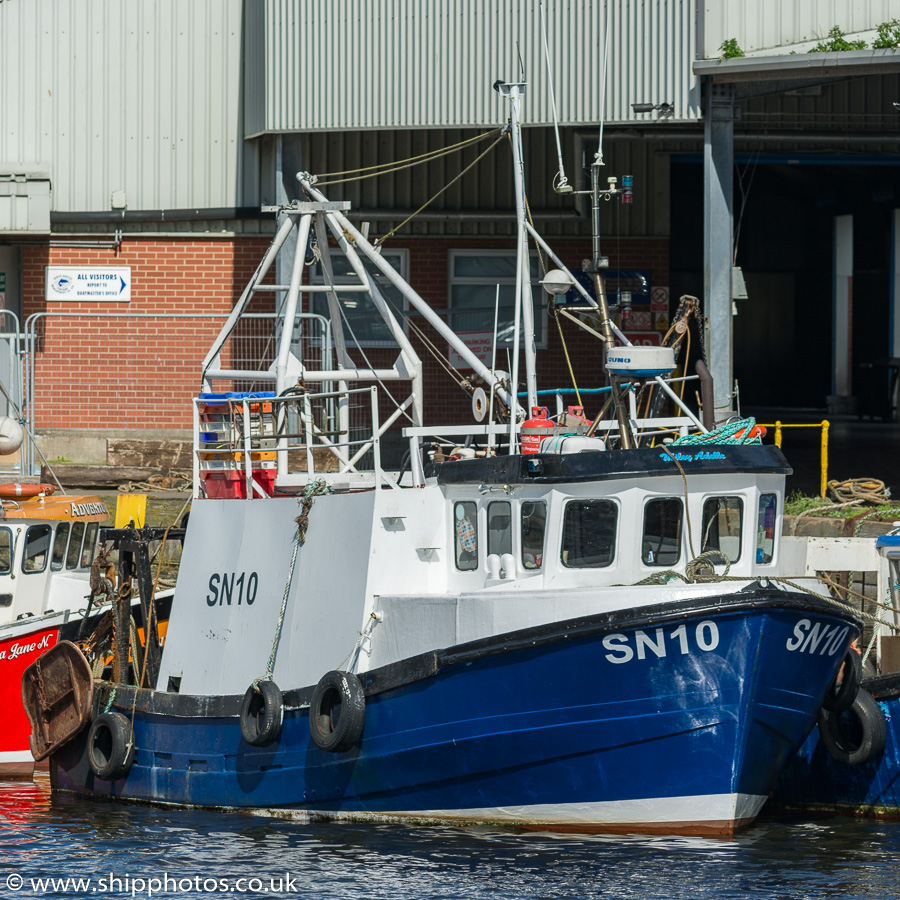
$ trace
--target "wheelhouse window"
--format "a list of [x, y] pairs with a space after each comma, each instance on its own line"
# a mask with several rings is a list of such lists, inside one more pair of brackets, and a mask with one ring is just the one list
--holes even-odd
[[[354, 345], [357, 340], [361, 346], [378, 347], [396, 347], [395, 342], [387, 325], [367, 293], [356, 291], [340, 291], [340, 285], [358, 285], [359, 281], [352, 269], [348, 260], [341, 251], [334, 249], [329, 252], [334, 281], [338, 288], [337, 295], [346, 324], [348, 345]], [[407, 329], [402, 314], [406, 308], [405, 298], [370, 261], [362, 259], [363, 265], [403, 328]], [[408, 252], [404, 250], [390, 250], [384, 249], [381, 256], [405, 279], [409, 278]], [[328, 317], [328, 301], [326, 295], [314, 292], [311, 296], [311, 312]], [[310, 269], [310, 283], [315, 284], [327, 284], [321, 261], [317, 261]]]
[[92, 564], [94, 556], [97, 535], [99, 526], [97, 522], [92, 522], [87, 525], [81, 558], [81, 567], [88, 567]]
[[561, 561], [564, 566], [573, 568], [606, 567], [612, 564], [615, 554], [618, 508], [614, 502], [609, 500], [568, 501], [565, 507], [561, 551]]
[[71, 535], [66, 556], [66, 569], [76, 569], [80, 560], [81, 547], [85, 529], [85, 522], [73, 522]]
[[737, 562], [741, 554], [741, 542], [743, 507], [743, 500], [738, 496], [709, 497], [704, 501], [702, 521], [702, 552], [718, 551], [731, 563]]
[[56, 534], [54, 540], [51, 562], [51, 570], [57, 571], [62, 568], [65, 556], [70, 529], [70, 523], [60, 523], [57, 527]]
[[489, 503], [487, 511], [487, 553], [501, 555], [512, 553], [512, 547], [511, 504], [507, 501], [496, 501]]
[[542, 567], [546, 524], [546, 504], [541, 501], [534, 502], [526, 501], [521, 504], [521, 546], [522, 566], [527, 569], [538, 569]]
[[648, 501], [645, 507], [642, 543], [642, 561], [644, 565], [666, 567], [676, 564], [681, 556], [681, 541], [683, 510], [683, 502], [677, 498], [659, 498]]
[[464, 501], [455, 503], [453, 516], [454, 520], [454, 538], [456, 567], [460, 570], [473, 570], [477, 568], [478, 558], [477, 506], [475, 502]]
[[[498, 347], [511, 347], [513, 343], [517, 254], [515, 250], [451, 250], [449, 262], [450, 275], [449, 296], [450, 325], [457, 334], [493, 335], [495, 304], [499, 284]], [[538, 282], [540, 278], [540, 262], [534, 253], [530, 258], [535, 338], [536, 345], [545, 347], [545, 310]]]
[[10, 574], [12, 566], [12, 555], [13, 549], [12, 534], [10, 528], [2, 527], [0, 530], [0, 574]]
[[764, 494], [760, 495], [757, 528], [757, 539], [756, 560], [757, 564], [768, 564], [772, 562], [774, 555], [775, 525], [777, 510], [777, 496], [773, 494]]
[[24, 573], [36, 573], [44, 571], [46, 567], [52, 531], [51, 525], [37, 525], [29, 527], [26, 533], [25, 544], [22, 567]]

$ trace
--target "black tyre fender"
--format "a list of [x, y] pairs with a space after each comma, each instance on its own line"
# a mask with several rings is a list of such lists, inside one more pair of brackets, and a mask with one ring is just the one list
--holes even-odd
[[842, 667], [844, 675], [842, 681], [838, 683], [837, 679], [841, 672], [840, 668], [827, 691], [822, 704], [823, 709], [833, 712], [843, 712], [851, 708], [859, 690], [862, 673], [861, 657], [855, 650], [851, 649], [846, 652]]
[[126, 716], [117, 712], [106, 712], [99, 715], [92, 721], [88, 736], [88, 758], [91, 769], [98, 778], [109, 781], [118, 780], [128, 773], [134, 760], [135, 744], [132, 724]]
[[340, 671], [330, 671], [321, 678], [316, 687], [310, 704], [309, 719], [311, 737], [316, 746], [327, 752], [338, 753], [351, 749], [361, 738], [365, 720], [365, 694], [361, 683], [355, 675]]
[[266, 746], [274, 742], [279, 737], [283, 723], [284, 705], [282, 693], [275, 683], [269, 679], [250, 685], [243, 698], [240, 710], [240, 728], [243, 739], [252, 746]]
[[[877, 759], [883, 754], [886, 740], [886, 723], [880, 706], [866, 690], [860, 689], [849, 710], [843, 713], [821, 709], [818, 718], [818, 723], [821, 740], [830, 755], [837, 761], [849, 766], [861, 765]], [[855, 718], [862, 735], [858, 738], [852, 737], [849, 732], [855, 729], [851, 720]]]

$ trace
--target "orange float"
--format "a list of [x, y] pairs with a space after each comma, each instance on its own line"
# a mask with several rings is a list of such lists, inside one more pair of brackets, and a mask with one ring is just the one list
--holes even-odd
[[35, 484], [5, 483], [0, 485], [0, 500], [6, 500], [29, 499], [37, 496], [40, 494], [52, 494], [55, 490], [55, 486], [48, 484]]

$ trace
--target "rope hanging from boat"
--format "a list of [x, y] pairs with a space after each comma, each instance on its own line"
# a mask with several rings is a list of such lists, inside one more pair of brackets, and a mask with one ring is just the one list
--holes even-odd
[[282, 630], [291, 583], [299, 548], [305, 542], [309, 521], [309, 516], [315, 496], [333, 493], [331, 488], [325, 480], [320, 479], [307, 484], [301, 502], [301, 513], [296, 519], [297, 528], [293, 540], [291, 558], [275, 633], [272, 646], [268, 660], [266, 674], [253, 680], [252, 686], [257, 693], [259, 692], [259, 683], [266, 680], [271, 681], [273, 676], [276, 656]]
[[560, 317], [556, 313], [555, 306], [554, 308], [551, 303], [550, 310], [551, 317], [556, 321], [562, 347], [578, 405], [582, 407], [584, 406], [579, 390], [562, 328]]
[[712, 444], [762, 444], [761, 438], [758, 433], [753, 434], [756, 424], [754, 417], [750, 417], [723, 425], [707, 433], [696, 433], [683, 436], [672, 442], [669, 446], [686, 446]]
[[[329, 173], [316, 180], [316, 186], [323, 186], [376, 177], [381, 175], [390, 174], [444, 157], [460, 150], [469, 145], [501, 132], [501, 127], [488, 131], [452, 145], [402, 160], [361, 168]], [[344, 175], [351, 176], [344, 178], [333, 178]]]

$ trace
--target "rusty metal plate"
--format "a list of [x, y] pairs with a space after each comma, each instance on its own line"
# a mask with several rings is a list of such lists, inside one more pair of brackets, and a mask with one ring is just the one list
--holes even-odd
[[30, 746], [35, 760], [40, 762], [80, 732], [90, 720], [93, 688], [93, 675], [89, 664], [79, 648], [71, 642], [61, 641], [24, 670], [22, 681], [22, 700], [31, 725]]

